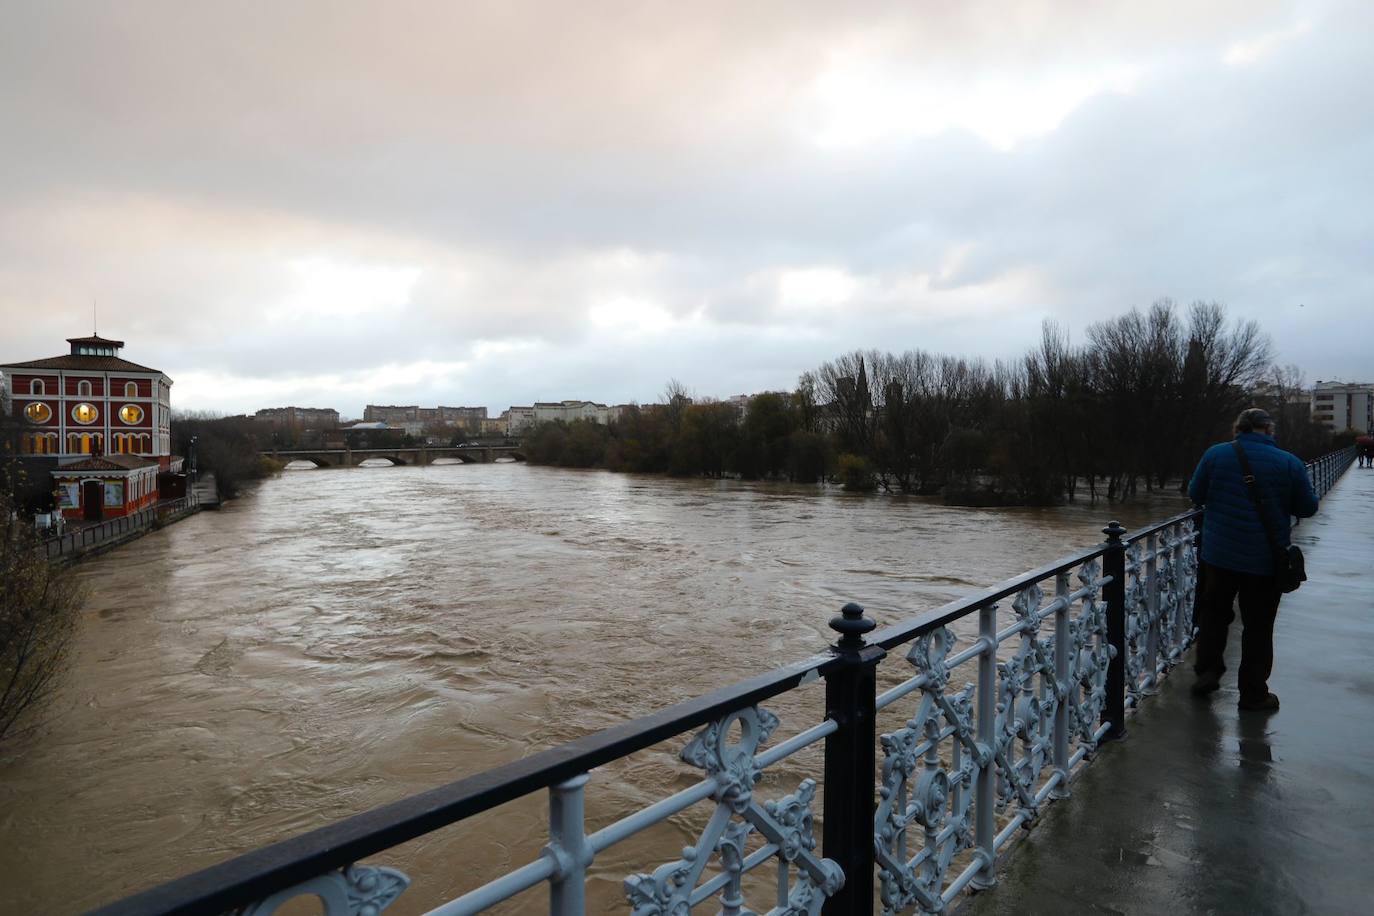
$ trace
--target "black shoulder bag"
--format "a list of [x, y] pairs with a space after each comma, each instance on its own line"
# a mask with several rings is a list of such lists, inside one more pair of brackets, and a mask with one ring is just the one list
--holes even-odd
[[1244, 450], [1238, 441], [1232, 441], [1243, 472], [1243, 479], [1265, 532], [1274, 560], [1276, 581], [1283, 593], [1294, 592], [1306, 579], [1304, 557], [1299, 547], [1290, 544], [1286, 549], [1282, 549], [1263, 507], [1257, 480], [1253, 473]]

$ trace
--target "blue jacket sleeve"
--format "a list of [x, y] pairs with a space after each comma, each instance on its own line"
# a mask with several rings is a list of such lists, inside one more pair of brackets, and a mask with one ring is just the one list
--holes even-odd
[[1315, 515], [1318, 507], [1318, 502], [1306, 469], [1300, 460], [1295, 457], [1289, 460], [1290, 494], [1290, 502], [1293, 515], [1299, 518], [1307, 518]]
[[1212, 453], [1209, 448], [1203, 455], [1193, 475], [1189, 485], [1189, 496], [1194, 505], [1205, 505], [1211, 469], [1210, 462]]

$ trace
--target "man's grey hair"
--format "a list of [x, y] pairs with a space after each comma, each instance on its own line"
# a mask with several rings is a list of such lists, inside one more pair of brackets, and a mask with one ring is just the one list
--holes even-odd
[[1274, 421], [1270, 414], [1261, 408], [1249, 408], [1242, 411], [1235, 420], [1233, 427], [1234, 433], [1255, 432], [1263, 432], [1273, 425]]

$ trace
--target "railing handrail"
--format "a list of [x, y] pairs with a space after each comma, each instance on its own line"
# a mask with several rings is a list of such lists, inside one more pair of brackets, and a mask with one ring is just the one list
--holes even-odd
[[144, 527], [161, 513], [181, 511], [196, 504], [189, 495], [169, 500], [163, 500], [135, 511], [130, 514], [106, 519], [97, 524], [64, 529], [63, 533], [35, 541], [35, 549], [45, 551], [49, 557], [60, 556], [68, 552], [64, 546], [70, 541], [71, 549], [76, 549], [79, 537], [81, 546], [93, 546], [112, 534]]
[[[146, 913], [175, 914], [220, 911], [244, 905], [301, 882], [542, 789], [551, 788], [578, 775], [709, 723], [724, 715], [824, 678], [835, 669], [853, 663], [833, 649], [641, 717], [606, 728], [503, 766], [480, 772], [252, 851], [118, 901], [92, 912], [105, 916], [129, 916]], [[862, 654], [874, 662], [892, 649], [984, 609], [1032, 585], [1104, 556], [1111, 546], [1107, 542], [1068, 555], [904, 622], [872, 632]], [[1128, 544], [1200, 515], [1202, 510], [1191, 509], [1146, 527], [1123, 540]], [[1309, 470], [1350, 450], [1340, 450], [1308, 463]]]
[[971, 615], [989, 604], [1005, 599], [1031, 584], [1047, 579], [1073, 567], [1102, 556], [1108, 547], [1103, 544], [1062, 557], [1050, 563], [955, 600], [906, 622], [876, 630], [868, 638], [869, 643], [890, 650], [957, 620]]
[[620, 723], [536, 754], [367, 811], [261, 848], [96, 910], [103, 916], [154, 912], [168, 914], [218, 911], [245, 904], [281, 888], [402, 843], [648, 747], [715, 720], [725, 713], [758, 703], [819, 679], [838, 662], [834, 654], [820, 654], [716, 691], [666, 707], [644, 717]]

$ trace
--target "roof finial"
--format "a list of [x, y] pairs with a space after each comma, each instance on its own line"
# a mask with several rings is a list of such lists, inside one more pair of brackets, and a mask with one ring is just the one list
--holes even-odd
[[97, 304], [97, 300], [93, 298], [92, 303], [92, 311], [93, 329], [92, 336], [98, 336]]

